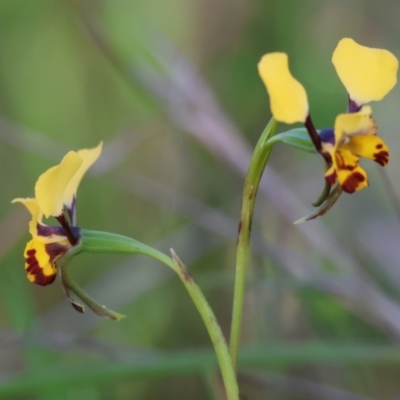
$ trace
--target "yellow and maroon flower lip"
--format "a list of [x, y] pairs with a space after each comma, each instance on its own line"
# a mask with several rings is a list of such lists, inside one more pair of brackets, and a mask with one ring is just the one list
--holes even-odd
[[[90, 149], [84, 149], [76, 152], [70, 151], [57, 166], [51, 168], [41, 175], [35, 185], [35, 198], [17, 198], [12, 201], [22, 203], [30, 213], [32, 218], [29, 224], [29, 230], [33, 239], [29, 241], [25, 249], [25, 267], [30, 281], [44, 286], [53, 282], [56, 276], [56, 261], [61, 257], [72, 247], [79, 243], [80, 231], [76, 224], [76, 214], [75, 210], [77, 189], [84, 175], [90, 167], [100, 156], [102, 149], [102, 142], [97, 147]], [[54, 217], [62, 226], [49, 226], [43, 223], [43, 217]]]
[[258, 66], [259, 73], [265, 85], [270, 98], [270, 103], [272, 115], [277, 121], [289, 124], [300, 122], [304, 124], [317, 151], [324, 159], [326, 163], [325, 179], [328, 184], [332, 186], [339, 183], [345, 192], [352, 193], [369, 185], [366, 172], [358, 165], [360, 157], [371, 159], [383, 166], [387, 165], [389, 158], [388, 148], [384, 141], [377, 136], [377, 126], [372, 117], [371, 107], [364, 106], [368, 102], [381, 100], [395, 85], [397, 81], [398, 62], [396, 57], [387, 50], [370, 48], [358, 44], [352, 39], [344, 38], [338, 44], [333, 54], [332, 61], [338, 75], [347, 91], [349, 100], [347, 109], [348, 113], [339, 115], [336, 119], [334, 129], [328, 128], [323, 130], [318, 134], [311, 119], [305, 88], [291, 75], [288, 64], [288, 56], [284, 53], [270, 53], [263, 56]]
[[43, 286], [50, 284], [55, 280], [57, 272], [56, 265], [56, 260], [65, 254], [72, 246], [68, 243], [63, 244], [57, 243], [44, 243], [36, 239], [32, 239], [27, 245], [24, 253], [25, 259], [25, 268], [28, 274], [27, 277], [30, 282]]
[[334, 130], [334, 142], [325, 145], [325, 151], [330, 153], [332, 160], [332, 166], [325, 172], [325, 178], [328, 184], [333, 185], [338, 182], [346, 193], [352, 193], [368, 186], [368, 181], [366, 172], [359, 165], [359, 161], [360, 157], [371, 159], [384, 167], [388, 163], [389, 157], [388, 147], [382, 139], [377, 136], [377, 126], [371, 114], [373, 112], [369, 106], [363, 106], [359, 112], [348, 114], [341, 114], [336, 118]]

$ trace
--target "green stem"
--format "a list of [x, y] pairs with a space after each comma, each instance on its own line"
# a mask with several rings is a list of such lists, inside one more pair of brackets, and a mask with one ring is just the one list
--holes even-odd
[[239, 394], [235, 371], [234, 370], [227, 343], [215, 316], [212, 310], [200, 289], [194, 281], [192, 276], [187, 268], [178, 257], [172, 249], [171, 250], [173, 261], [178, 268], [178, 275], [185, 286], [201, 316], [210, 336], [212, 342], [218, 359], [228, 399], [239, 399]]
[[104, 253], [117, 253], [140, 254], [148, 256], [159, 261], [173, 270], [178, 275], [192, 299], [204, 323], [212, 342], [219, 364], [228, 400], [239, 400], [239, 392], [235, 373], [229, 352], [229, 349], [221, 329], [211, 308], [201, 290], [194, 281], [192, 276], [187, 268], [171, 248], [172, 258], [157, 250], [125, 236], [104, 232], [81, 230], [81, 251]]
[[271, 151], [272, 145], [266, 144], [267, 140], [275, 134], [277, 129], [278, 123], [272, 118], [264, 130], [257, 144], [251, 159], [245, 183], [241, 211], [238, 233], [237, 249], [236, 254], [236, 269], [234, 293], [231, 330], [230, 343], [230, 352], [233, 365], [236, 370], [240, 340], [246, 281], [246, 276], [249, 254], [251, 228], [255, 202], [256, 197], [260, 181]]

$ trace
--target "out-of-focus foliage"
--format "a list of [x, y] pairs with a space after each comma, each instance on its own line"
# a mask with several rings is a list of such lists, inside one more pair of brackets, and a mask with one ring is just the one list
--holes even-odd
[[[27, 282], [22, 255], [28, 236], [28, 215], [20, 206], [9, 204], [12, 198], [32, 195], [35, 179], [71, 149], [92, 147], [105, 140], [104, 156], [84, 180], [78, 192], [78, 221], [82, 227], [126, 234], [166, 252], [172, 246], [191, 269], [196, 280], [204, 290], [225, 332], [229, 332], [237, 225], [241, 195], [249, 154], [270, 117], [268, 98], [255, 66], [263, 54], [270, 51], [288, 51], [292, 72], [307, 88], [313, 120], [318, 127], [331, 126], [337, 113], [345, 111], [347, 97], [331, 63], [332, 52], [341, 37], [352, 37], [362, 45], [387, 48], [400, 57], [400, 5], [397, 1], [259, 0], [58, 0], [4, 0], [0, 2], [0, 170], [1, 177], [0, 274], [0, 398], [77, 399], [191, 399], [223, 399], [208, 336], [181, 283], [162, 266], [140, 257], [83, 255], [75, 259], [70, 271], [94, 298], [129, 316], [117, 324], [90, 314], [78, 315], [66, 301], [58, 281], [44, 289]], [[323, 186], [323, 166], [318, 157], [281, 144], [274, 148], [259, 195], [253, 230], [253, 252], [245, 315], [240, 383], [248, 399], [395, 399], [400, 393], [398, 374], [400, 327], [400, 228], [390, 201], [400, 194], [399, 90], [398, 86], [382, 102], [372, 105], [381, 135], [390, 147], [391, 160], [382, 177], [372, 163], [367, 164], [371, 187], [353, 195], [344, 195], [324, 218], [295, 227], [292, 222], [306, 214]]]

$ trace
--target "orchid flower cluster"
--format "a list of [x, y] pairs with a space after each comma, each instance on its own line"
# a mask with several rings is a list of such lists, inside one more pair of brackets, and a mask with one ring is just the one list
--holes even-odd
[[[95, 148], [69, 152], [58, 165], [51, 168], [40, 176], [35, 184], [35, 198], [17, 198], [12, 201], [24, 204], [31, 215], [29, 229], [32, 239], [27, 243], [24, 254], [28, 281], [44, 286], [53, 283], [59, 269], [63, 287], [68, 299], [77, 311], [83, 312], [85, 307], [73, 298], [72, 293], [99, 315], [118, 320], [123, 316], [100, 305], [77, 286], [69, 277], [66, 266], [72, 257], [83, 251], [91, 252], [143, 254], [156, 259], [171, 268], [180, 278], [194, 302], [208, 330], [218, 358], [227, 394], [228, 400], [239, 400], [239, 395], [235, 372], [243, 310], [246, 271], [248, 260], [251, 225], [258, 186], [272, 147], [278, 136], [283, 142], [291, 135], [290, 131], [275, 135], [278, 122], [289, 124], [303, 123], [308, 134], [307, 139], [325, 162], [324, 178], [328, 189], [324, 198], [328, 203], [324, 210], [313, 214], [303, 220], [315, 218], [326, 212], [342, 192], [353, 193], [368, 186], [367, 172], [358, 164], [361, 157], [370, 159], [383, 166], [387, 165], [389, 158], [389, 146], [377, 135], [378, 129], [368, 102], [381, 100], [396, 85], [398, 64], [396, 57], [388, 51], [361, 46], [351, 39], [345, 38], [340, 41], [333, 54], [332, 61], [338, 75], [348, 93], [347, 112], [337, 116], [333, 128], [326, 128], [318, 131], [312, 122], [305, 89], [291, 74], [288, 64], [288, 56], [284, 53], [270, 53], [263, 56], [257, 67], [270, 97], [270, 104], [273, 117], [261, 136], [252, 157], [245, 183], [237, 244], [236, 275], [231, 332], [230, 353], [220, 327], [204, 296], [186, 267], [171, 249], [172, 258], [133, 239], [110, 233], [83, 230], [77, 226], [76, 209], [78, 187], [84, 175], [100, 156], [102, 149], [102, 142]], [[48, 225], [43, 221], [49, 217], [58, 221], [58, 225]]]

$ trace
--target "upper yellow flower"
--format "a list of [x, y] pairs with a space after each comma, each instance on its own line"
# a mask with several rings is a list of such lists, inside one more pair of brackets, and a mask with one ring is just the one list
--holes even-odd
[[339, 77], [348, 92], [349, 98], [347, 113], [339, 115], [336, 119], [334, 129], [324, 129], [318, 134], [311, 120], [306, 92], [303, 87], [290, 73], [287, 54], [281, 53], [272, 53], [264, 55], [258, 65], [259, 73], [267, 89], [269, 95], [272, 114], [277, 121], [289, 124], [297, 122], [304, 122], [316, 149], [323, 157], [327, 164], [327, 170], [325, 174], [326, 181], [331, 185], [339, 183], [344, 191], [351, 193], [368, 185], [366, 173], [358, 164], [360, 157], [370, 158], [382, 165], [386, 165], [389, 157], [388, 148], [381, 138], [377, 138], [377, 126], [372, 117], [371, 107], [362, 107], [368, 102], [381, 100], [395, 85], [397, 80], [398, 60], [393, 54], [386, 50], [369, 48], [358, 44], [352, 39], [344, 38], [338, 44], [333, 54], [332, 61]]
[[[56, 274], [56, 261], [68, 250], [79, 242], [79, 230], [76, 226], [76, 194], [80, 181], [89, 168], [100, 156], [102, 149], [102, 142], [96, 148], [81, 150], [77, 152], [71, 151], [65, 156], [59, 165], [51, 168], [41, 175], [35, 185], [35, 198], [16, 198], [12, 202], [21, 202], [28, 210], [32, 216], [29, 226], [29, 231], [32, 236], [25, 249], [25, 268], [28, 273], [28, 279], [32, 282], [42, 285], [47, 285], [54, 281]], [[48, 226], [43, 223], [43, 217], [55, 217], [62, 226]]]
[[[352, 193], [365, 187], [368, 185], [367, 173], [358, 165], [359, 157], [363, 157], [373, 160], [384, 167], [388, 162], [389, 155], [387, 146], [382, 139], [377, 136], [377, 126], [371, 115], [372, 111], [369, 106], [364, 106], [358, 113], [339, 114], [336, 119], [334, 129], [334, 142], [324, 142], [323, 147], [331, 156], [332, 160], [332, 164], [325, 174], [326, 181], [332, 185], [338, 181], [345, 192]], [[321, 135], [324, 136], [327, 130]]]

